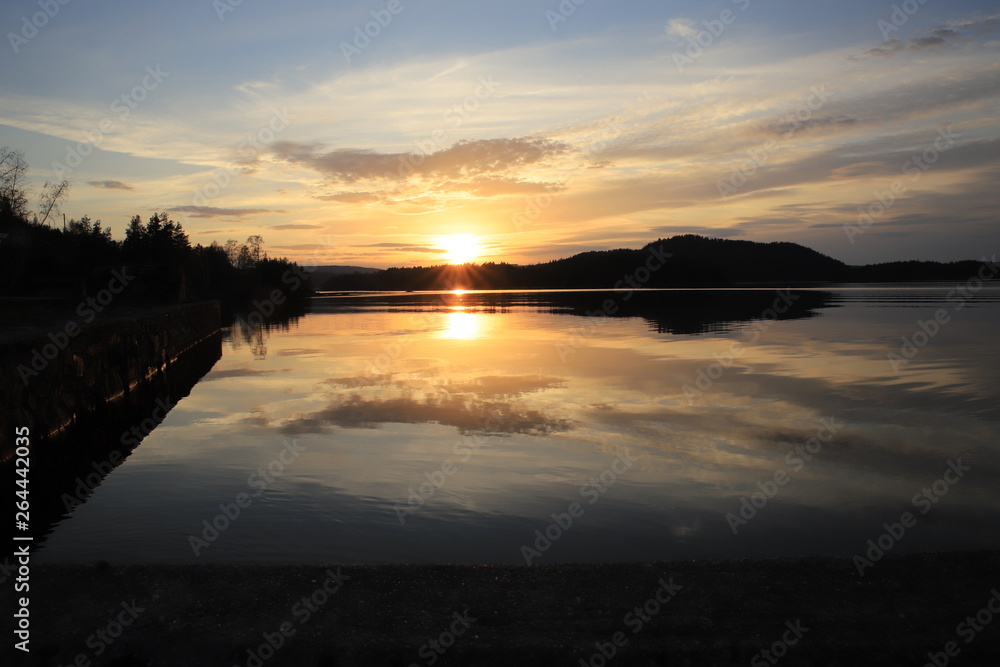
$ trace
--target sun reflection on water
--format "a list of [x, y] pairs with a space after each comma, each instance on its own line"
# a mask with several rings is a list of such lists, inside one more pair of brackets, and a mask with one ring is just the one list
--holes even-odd
[[445, 327], [441, 334], [446, 339], [465, 340], [474, 340], [480, 336], [480, 321], [481, 315], [470, 313], [463, 310], [456, 310], [445, 315]]

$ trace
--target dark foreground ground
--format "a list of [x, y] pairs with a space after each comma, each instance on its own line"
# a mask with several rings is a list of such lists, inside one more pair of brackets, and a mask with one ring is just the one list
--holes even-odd
[[[803, 558], [757, 561], [716, 561], [538, 566], [342, 566], [340, 585], [328, 578], [339, 568], [297, 565], [112, 566], [38, 565], [31, 572], [31, 657], [5, 645], [0, 663], [14, 665], [293, 665], [302, 667], [343, 665], [847, 665], [1000, 665], [1000, 615], [987, 608], [1000, 609], [1000, 552], [887, 556], [860, 576], [848, 558]], [[10, 581], [6, 582], [1, 596], [10, 600]]]

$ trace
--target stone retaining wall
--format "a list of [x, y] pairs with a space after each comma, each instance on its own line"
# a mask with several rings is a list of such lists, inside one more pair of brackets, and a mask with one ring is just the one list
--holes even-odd
[[14, 427], [29, 426], [34, 448], [42, 448], [64, 439], [80, 419], [111, 408], [128, 407], [137, 392], [166, 371], [180, 356], [220, 331], [220, 306], [213, 301], [100, 319], [87, 326], [69, 320], [66, 327], [5, 344], [0, 351], [0, 459], [5, 462], [13, 456]]

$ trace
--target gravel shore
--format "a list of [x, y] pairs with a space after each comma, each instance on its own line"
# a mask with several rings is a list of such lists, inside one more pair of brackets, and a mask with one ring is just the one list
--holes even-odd
[[[939, 665], [1000, 665], [1000, 615], [988, 608], [1000, 609], [1000, 552], [888, 555], [860, 575], [852, 559], [842, 557], [535, 566], [415, 565], [329, 566], [305, 565], [43, 565], [31, 569], [31, 656], [7, 646], [5, 665], [224, 665], [228, 666], [525, 665], [925, 665], [935, 653]], [[12, 598], [9, 579], [2, 596]]]

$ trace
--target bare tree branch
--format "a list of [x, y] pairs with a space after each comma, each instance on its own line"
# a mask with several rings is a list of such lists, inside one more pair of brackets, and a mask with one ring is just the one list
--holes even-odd
[[44, 225], [52, 212], [58, 213], [60, 201], [67, 195], [70, 188], [70, 184], [66, 179], [60, 182], [51, 184], [46, 182], [40, 197], [39, 211], [42, 215], [40, 224]]
[[27, 185], [26, 180], [29, 167], [24, 159], [23, 151], [13, 150], [4, 145], [0, 149], [0, 208], [7, 211], [14, 216], [24, 218], [28, 214], [27, 201]]

